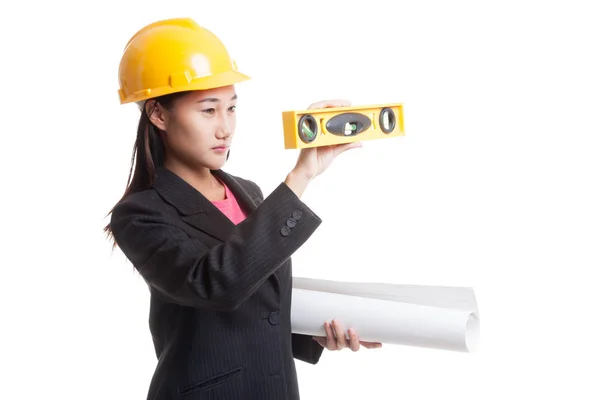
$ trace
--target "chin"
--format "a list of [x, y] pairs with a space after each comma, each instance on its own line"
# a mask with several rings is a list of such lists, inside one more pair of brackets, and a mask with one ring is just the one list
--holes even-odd
[[223, 156], [222, 160], [212, 160], [208, 161], [208, 160], [203, 163], [203, 166], [208, 168], [212, 170], [216, 170], [220, 169], [225, 165], [227, 161], [226, 160]]

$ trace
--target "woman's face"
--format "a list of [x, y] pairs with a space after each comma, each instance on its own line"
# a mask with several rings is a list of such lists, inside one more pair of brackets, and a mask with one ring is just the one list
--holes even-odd
[[165, 132], [163, 138], [165, 145], [167, 162], [172, 163], [182, 164], [189, 168], [196, 169], [203, 167], [211, 169], [219, 169], [225, 164], [235, 129], [236, 125], [235, 107], [238, 99], [233, 85], [220, 88], [192, 92], [176, 100], [169, 111], [159, 106], [151, 118], [152, 122], [159, 128]]

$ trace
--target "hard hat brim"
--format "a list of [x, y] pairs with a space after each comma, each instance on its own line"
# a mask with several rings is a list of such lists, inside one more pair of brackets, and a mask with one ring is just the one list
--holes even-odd
[[186, 91], [206, 90], [233, 85], [250, 79], [250, 77], [236, 70], [232, 70], [209, 76], [193, 78], [184, 83], [180, 82], [174, 83], [158, 88], [142, 90], [134, 93], [127, 94], [121, 89], [119, 90], [120, 104], [125, 104], [134, 102], [138, 102], [165, 95]]

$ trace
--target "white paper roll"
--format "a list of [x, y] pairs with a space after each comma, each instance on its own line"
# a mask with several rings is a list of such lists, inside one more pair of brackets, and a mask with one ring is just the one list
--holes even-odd
[[335, 319], [339, 321], [345, 332], [350, 328], [354, 329], [362, 341], [376, 342], [466, 352], [471, 352], [476, 349], [479, 338], [479, 318], [476, 311], [463, 306], [459, 309], [379, 299], [374, 295], [364, 297], [306, 289], [294, 288], [292, 298], [292, 332], [316, 336], [325, 336], [324, 322]]

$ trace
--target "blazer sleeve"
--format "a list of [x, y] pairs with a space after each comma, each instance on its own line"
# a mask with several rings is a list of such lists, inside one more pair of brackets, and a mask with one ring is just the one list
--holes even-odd
[[[261, 284], [281, 266], [315, 231], [322, 221], [285, 183], [281, 183], [244, 221], [232, 228], [232, 233], [226, 242], [209, 248], [200, 241], [191, 237], [182, 229], [174, 225], [157, 205], [152, 205], [134, 198], [127, 199], [115, 207], [111, 219], [111, 227], [116, 243], [149, 285], [161, 293], [170, 301], [187, 306], [225, 311], [233, 311], [257, 290]], [[295, 226], [290, 230], [281, 229], [289, 218], [297, 219]]]
[[294, 358], [312, 364], [317, 364], [323, 352], [324, 348], [309, 335], [296, 334], [292, 334], [292, 350]]
[[[317, 364], [324, 350], [324, 348], [309, 335], [298, 334], [292, 333], [292, 352], [294, 358], [311, 364]], [[260, 188], [254, 182], [248, 181], [244, 181], [249, 184], [250, 184], [259, 196], [260, 201], [263, 201], [263, 194]]]

